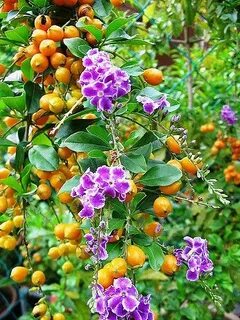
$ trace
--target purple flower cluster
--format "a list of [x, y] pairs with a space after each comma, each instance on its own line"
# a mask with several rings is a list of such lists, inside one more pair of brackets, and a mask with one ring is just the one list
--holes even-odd
[[110, 113], [113, 109], [114, 103], [118, 98], [123, 96], [130, 92], [131, 88], [129, 77], [127, 73], [119, 68], [115, 66], [111, 63], [109, 55], [105, 51], [100, 51], [96, 48], [88, 51], [86, 56], [83, 59], [83, 65], [85, 69], [81, 74], [79, 82], [82, 87], [82, 93], [84, 97], [88, 98], [93, 105], [96, 106], [98, 111], [105, 111]]
[[87, 246], [86, 251], [93, 254], [93, 255], [92, 259], [96, 261], [102, 260], [106, 260], [108, 258], [108, 254], [106, 249], [109, 238], [109, 236], [105, 235], [102, 230], [101, 226], [99, 230], [92, 227], [90, 229], [90, 233], [86, 234], [85, 237]]
[[126, 198], [127, 193], [130, 191], [130, 185], [129, 180], [126, 179], [126, 171], [120, 167], [116, 167], [100, 166], [95, 173], [91, 172], [89, 168], [80, 178], [80, 182], [78, 186], [72, 189], [71, 196], [74, 197], [79, 197], [83, 206], [83, 207], [79, 214], [83, 218], [92, 218], [94, 215], [96, 209], [100, 209], [104, 207], [106, 202], [107, 197], [116, 198], [120, 201], [123, 202]]
[[206, 240], [199, 237], [192, 238], [187, 235], [184, 239], [186, 243], [185, 248], [175, 250], [174, 254], [177, 259], [178, 265], [182, 265], [184, 263], [188, 265], [188, 270], [186, 276], [187, 280], [192, 281], [197, 281], [202, 274], [208, 273], [213, 270], [213, 263], [210, 259]]
[[153, 314], [150, 309], [150, 296], [143, 296], [139, 295], [137, 290], [131, 281], [131, 280], [125, 277], [115, 279], [113, 285], [108, 288], [105, 291], [102, 286], [98, 285], [95, 289], [95, 311], [100, 315], [99, 320], [118, 320], [122, 319], [131, 320], [133, 319], [138, 320], [153, 320]]
[[234, 125], [237, 121], [238, 120], [236, 114], [237, 113], [233, 111], [229, 105], [224, 105], [222, 108], [221, 112], [221, 116], [222, 120], [228, 124], [229, 125]]
[[142, 103], [143, 107], [143, 109], [146, 113], [151, 114], [156, 110], [162, 110], [166, 107], [169, 107], [170, 105], [170, 104], [167, 100], [165, 95], [163, 95], [160, 99], [154, 100], [146, 96], [137, 96], [136, 99], [138, 102]]

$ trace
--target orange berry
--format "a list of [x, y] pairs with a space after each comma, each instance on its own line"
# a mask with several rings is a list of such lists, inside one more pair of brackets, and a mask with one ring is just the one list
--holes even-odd
[[46, 94], [41, 97], [39, 102], [40, 108], [46, 111], [49, 111], [49, 107], [50, 103], [49, 105], [50, 98], [54, 97], [58, 97], [59, 96], [55, 93], [49, 93], [47, 94]]
[[131, 245], [127, 247], [127, 264], [131, 266], [132, 267], [141, 267], [144, 263], [146, 259], [145, 253], [144, 253], [142, 249], [137, 246], [133, 245]]
[[2, 64], [0, 64], [0, 75], [4, 74], [6, 70], [6, 67]]
[[13, 219], [14, 226], [17, 228], [21, 228], [23, 226], [24, 220], [24, 216], [22, 215], [17, 215], [19, 216], [15, 216]]
[[36, 54], [39, 53], [39, 49], [37, 45], [33, 44], [31, 44], [25, 48], [25, 56], [28, 57], [32, 57]]
[[126, 261], [122, 258], [116, 258], [112, 260], [110, 264], [111, 264], [112, 277], [113, 276], [115, 278], [123, 277], [126, 274], [127, 270], [127, 265]]
[[10, 117], [5, 117], [3, 120], [7, 127], [11, 128], [12, 127], [18, 123], [18, 119]]
[[47, 35], [46, 31], [39, 29], [35, 29], [32, 34], [31, 37], [32, 41], [34, 44], [39, 46], [42, 41], [47, 39]]
[[7, 198], [4, 196], [0, 196], [0, 213], [3, 213], [7, 210], [8, 206]]
[[177, 160], [175, 159], [171, 159], [173, 160], [170, 160], [166, 163], [173, 166], [177, 168], [182, 171], [182, 167], [181, 163]]
[[105, 289], [112, 285], [113, 284], [113, 280], [114, 280], [112, 272], [110, 270], [103, 268], [98, 271], [98, 276], [97, 280], [98, 284], [102, 285]]
[[91, 19], [95, 18], [94, 17], [94, 12], [93, 8], [89, 5], [87, 4], [83, 4], [85, 5], [81, 5], [78, 10], [78, 16], [81, 17], [86, 16], [90, 18]]
[[35, 72], [40, 73], [44, 72], [48, 67], [49, 66], [49, 62], [46, 56], [41, 53], [37, 53], [31, 58], [31, 62], [30, 63], [32, 68]]
[[76, 5], [78, 1], [79, 0], [64, 0], [64, 6], [67, 7], [72, 7]]
[[146, 224], [145, 225], [143, 229], [144, 233], [154, 238], [155, 238], [161, 235], [162, 231], [163, 231], [163, 227], [162, 226], [159, 222], [154, 221]]
[[59, 172], [51, 176], [50, 181], [51, 186], [56, 190], [59, 190], [66, 181], [66, 177], [65, 176], [62, 172]]
[[52, 22], [51, 21], [50, 17], [46, 15], [40, 15], [36, 17], [34, 21], [34, 25], [36, 29], [40, 29], [46, 31], [48, 30], [51, 25]]
[[56, 44], [57, 43], [52, 40], [48, 39], [44, 40], [40, 43], [39, 49], [41, 53], [45, 56], [49, 56], [53, 55], [56, 51], [57, 47]]
[[58, 154], [61, 159], [65, 160], [69, 158], [72, 154], [72, 151], [66, 147], [61, 148], [61, 146], [58, 150]]
[[137, 187], [134, 181], [133, 180], [129, 180], [130, 186], [130, 192], [128, 193], [127, 194], [125, 201], [125, 202], [129, 202], [134, 198], [137, 193], [138, 192]]
[[182, 184], [181, 181], [177, 181], [170, 185], [166, 186], [160, 186], [159, 188], [161, 192], [167, 195], [169, 195], [176, 194], [180, 189]]
[[64, 38], [71, 38], [80, 37], [80, 33], [78, 29], [74, 26], [68, 26], [64, 27]]
[[64, 233], [65, 228], [66, 224], [62, 223], [58, 224], [57, 224], [54, 229], [54, 233], [57, 238], [63, 240], [65, 238]]
[[0, 235], [1, 237], [1, 233], [6, 235], [7, 234], [8, 234], [13, 230], [14, 226], [14, 224], [12, 220], [8, 220], [6, 221], [1, 224], [0, 225]]
[[55, 75], [55, 77], [57, 81], [62, 83], [67, 84], [70, 82], [71, 78], [71, 74], [69, 70], [70, 69], [68, 69], [64, 67], [60, 67], [56, 70]]
[[65, 104], [64, 100], [57, 96], [52, 96], [51, 98], [50, 96], [49, 103], [49, 110], [52, 112], [58, 114], [56, 113], [61, 113], [63, 110], [65, 106]]
[[153, 205], [153, 210], [157, 217], [164, 218], [168, 216], [172, 211], [173, 209], [173, 207], [171, 203], [168, 199], [168, 198], [160, 196], [161, 197], [156, 198]]
[[181, 153], [181, 146], [179, 142], [180, 141], [177, 141], [174, 137], [170, 136], [169, 136], [166, 141], [166, 144], [169, 150], [173, 153], [177, 154]]
[[45, 124], [48, 121], [49, 117], [50, 116], [46, 115], [46, 111], [42, 109], [40, 109], [32, 115], [32, 118], [33, 122], [40, 126]]
[[42, 180], [49, 179], [51, 176], [51, 172], [39, 170], [37, 169], [35, 172], [35, 173], [38, 177], [40, 179], [44, 179]]
[[85, 4], [93, 5], [95, 0], [78, 0], [78, 2], [80, 5]]
[[87, 246], [86, 245], [82, 245], [76, 249], [76, 256], [81, 259], [85, 260], [89, 258], [90, 256], [89, 252], [86, 251]]
[[119, 241], [119, 240], [123, 234], [123, 229], [116, 229], [118, 230], [113, 230], [110, 235], [109, 241], [107, 242], [112, 243]]
[[48, 254], [49, 257], [54, 260], [58, 259], [61, 255], [60, 254], [59, 248], [57, 247], [53, 247], [49, 249]]
[[50, 198], [52, 193], [52, 190], [50, 186], [44, 183], [42, 183], [38, 186], [37, 190], [37, 194], [41, 200], [46, 200]]
[[61, 313], [57, 313], [53, 315], [53, 320], [65, 320], [65, 316]]
[[11, 274], [10, 276], [12, 280], [19, 283], [23, 282], [26, 278], [28, 274], [29, 270], [26, 268], [21, 266], [17, 266], [12, 269]]
[[59, 193], [58, 197], [60, 201], [60, 202], [65, 204], [69, 203], [73, 201], [73, 199], [69, 193], [68, 192], [64, 192], [60, 194]]
[[[44, 303], [42, 303], [37, 305], [33, 308], [32, 313], [32, 315], [36, 318], [42, 316], [44, 316], [47, 311], [47, 305]], [[42, 318], [43, 317], [39, 318], [42, 319]]]
[[0, 168], [0, 179], [4, 179], [8, 177], [10, 174], [10, 170], [6, 168]]
[[150, 69], [146, 69], [143, 73], [143, 77], [146, 82], [151, 85], [158, 85], [163, 82], [164, 78], [162, 73], [163, 72], [155, 68], [148, 68]]
[[36, 286], [40, 286], [44, 284], [46, 282], [46, 278], [44, 273], [42, 271], [38, 270], [39, 271], [35, 271], [32, 275], [31, 279], [32, 283]]
[[110, 0], [111, 4], [115, 7], [119, 7], [126, 2], [124, 1], [126, 0]]
[[63, 66], [66, 64], [66, 56], [63, 54], [59, 52], [55, 52], [50, 58], [50, 62], [53, 68], [57, 69], [58, 67]]
[[64, 33], [63, 29], [59, 26], [55, 25], [52, 25], [47, 31], [47, 38], [52, 40], [56, 42], [61, 41], [62, 41], [63, 37], [64, 37]]
[[96, 39], [91, 33], [87, 32], [86, 35], [86, 39], [89, 44], [93, 46], [97, 44], [97, 40]]
[[71, 65], [70, 70], [73, 75], [77, 77], [79, 77], [79, 76], [84, 69], [82, 62], [82, 60], [76, 60], [78, 61], [74, 61]]
[[198, 169], [197, 167], [188, 157], [184, 157], [184, 158], [180, 160], [180, 162], [184, 171], [193, 175], [194, 175], [197, 173], [197, 169]]
[[77, 223], [73, 223], [69, 224], [66, 224], [64, 231], [64, 235], [66, 239], [71, 240], [80, 240], [82, 237], [82, 233], [80, 227], [81, 226]]
[[69, 261], [67, 261], [62, 265], [62, 269], [64, 273], [68, 273], [72, 272], [74, 268], [73, 264]]
[[175, 256], [173, 255], [167, 255], [164, 257], [164, 261], [161, 267], [161, 271], [164, 273], [168, 275], [172, 275], [174, 273], [178, 270], [177, 260]]

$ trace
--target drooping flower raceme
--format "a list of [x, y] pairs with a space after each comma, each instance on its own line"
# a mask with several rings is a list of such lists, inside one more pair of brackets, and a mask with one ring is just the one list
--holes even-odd
[[94, 229], [93, 227], [90, 228], [90, 232], [89, 233], [85, 235], [86, 243], [87, 244], [86, 251], [93, 254], [92, 259], [94, 261], [105, 260], [108, 258], [108, 254], [106, 248], [109, 238], [109, 236], [105, 235], [101, 226], [100, 225], [98, 229]]
[[158, 110], [162, 110], [166, 107], [169, 107], [170, 105], [170, 104], [167, 100], [165, 95], [163, 95], [160, 99], [154, 100], [146, 96], [142, 96], [140, 95], [136, 97], [137, 98], [135, 99], [143, 105], [143, 109], [146, 113], [150, 114], [154, 113], [154, 111]]
[[237, 121], [238, 120], [236, 114], [237, 113], [233, 111], [229, 105], [224, 105], [222, 108], [221, 113], [221, 117], [224, 122], [225, 122], [229, 125], [234, 125]]
[[112, 64], [109, 56], [106, 52], [100, 51], [96, 48], [88, 51], [86, 56], [83, 59], [83, 65], [85, 69], [82, 73], [79, 81], [82, 88], [82, 93], [84, 97], [88, 98], [93, 105], [96, 106], [98, 111], [105, 111], [111, 113], [114, 107], [114, 103], [118, 98], [123, 96], [130, 92], [131, 88], [130, 82], [128, 74], [124, 71], [117, 67]]
[[94, 289], [93, 293], [95, 304], [95, 311], [100, 315], [99, 320], [118, 320], [122, 319], [133, 320], [131, 319], [140, 320], [153, 320], [153, 314], [150, 308], [150, 296], [143, 296], [139, 294], [136, 288], [131, 281], [131, 280], [125, 277], [115, 279], [113, 285], [105, 290], [103, 288], [101, 285], [97, 285]]
[[192, 238], [187, 235], [184, 239], [186, 243], [185, 248], [181, 249], [176, 249], [173, 254], [176, 256], [178, 265], [182, 265], [183, 263], [187, 263], [188, 269], [186, 276], [187, 280], [192, 281], [197, 281], [202, 274], [210, 273], [213, 269], [213, 263], [209, 257], [209, 254], [207, 246], [207, 240], [203, 239], [199, 237]]
[[126, 195], [130, 190], [130, 184], [126, 177], [127, 173], [122, 167], [116, 167], [100, 166], [95, 173], [91, 172], [89, 168], [80, 178], [80, 182], [78, 186], [72, 189], [71, 195], [74, 197], [79, 197], [83, 207], [79, 214], [83, 218], [92, 218], [94, 215], [96, 209], [100, 209], [104, 207], [108, 197], [115, 198], [122, 202], [126, 199]]

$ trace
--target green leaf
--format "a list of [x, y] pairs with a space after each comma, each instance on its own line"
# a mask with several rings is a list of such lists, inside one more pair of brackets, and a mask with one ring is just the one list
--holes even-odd
[[29, 28], [25, 26], [16, 27], [16, 28], [12, 30], [7, 30], [5, 33], [6, 37], [10, 40], [12, 40], [20, 43], [27, 44], [29, 43], [30, 32], [31, 33]]
[[143, 73], [143, 69], [142, 69], [137, 61], [131, 61], [129, 62], [128, 62], [121, 66], [121, 70], [122, 69], [127, 72], [129, 76], [138, 76], [142, 74]]
[[11, 176], [8, 177], [0, 180], [0, 183], [6, 185], [15, 190], [20, 194], [24, 191], [23, 190], [20, 183], [19, 183], [15, 177]]
[[106, 163], [105, 159], [101, 158], [86, 158], [88, 159], [83, 159], [79, 161], [79, 163], [83, 171], [86, 171], [89, 167], [91, 171], [96, 171], [99, 166], [106, 165]]
[[164, 281], [168, 280], [168, 277], [161, 272], [160, 271], [156, 271], [149, 269], [142, 271], [140, 275], [136, 278], [140, 281], [148, 280], [159, 281]]
[[106, 30], [106, 38], [108, 38], [111, 34], [119, 29], [126, 24], [129, 20], [130, 19], [122, 18], [118, 18], [114, 20], [108, 25], [108, 26]]
[[16, 153], [15, 161], [14, 163], [14, 167], [16, 170], [17, 171], [21, 171], [24, 161], [25, 156], [25, 152], [27, 143], [25, 142], [19, 142], [21, 143], [17, 144]]
[[29, 81], [25, 83], [24, 88], [24, 89], [26, 93], [26, 104], [28, 111], [29, 114], [33, 114], [35, 112], [39, 109], [39, 101], [41, 97], [43, 94], [43, 92], [39, 84]]
[[53, 171], [58, 169], [59, 163], [59, 159], [57, 153], [53, 147], [42, 145], [34, 145], [29, 151], [29, 161], [38, 169], [46, 171]]
[[148, 257], [149, 264], [152, 269], [156, 271], [159, 271], [162, 264], [164, 260], [164, 255], [160, 246], [155, 242], [153, 242], [150, 246], [142, 247], [143, 251], [145, 252]]
[[120, 158], [122, 165], [128, 170], [134, 173], [141, 173], [146, 172], [147, 168], [147, 165], [144, 156], [142, 155], [129, 154], [127, 155], [122, 155]]
[[22, 112], [25, 108], [26, 98], [25, 93], [22, 93], [22, 94], [18, 96], [8, 97], [3, 97], [2, 99], [3, 101], [7, 106], [8, 107], [13, 110], [18, 110], [16, 111]]
[[70, 38], [68, 39], [64, 39], [63, 41], [64, 43], [73, 55], [77, 56], [75, 57], [83, 58], [86, 54], [91, 48], [87, 42], [83, 39], [79, 38]]
[[151, 98], [155, 100], [156, 99], [158, 99], [162, 97], [163, 95], [164, 94], [155, 89], [151, 87], [146, 87], [138, 93], [140, 94], [138, 95], [146, 96]]
[[138, 206], [143, 200], [144, 198], [145, 200], [146, 194], [143, 192], [138, 192], [131, 202], [130, 201], [130, 205], [131, 213], [134, 213]]
[[170, 165], [164, 164], [159, 164], [151, 168], [141, 177], [140, 181], [143, 185], [150, 186], [166, 186], [171, 184], [179, 180], [182, 176], [182, 172], [178, 169]]
[[47, 0], [33, 0], [32, 2], [37, 6], [40, 8], [46, 7], [49, 3], [49, 1]]
[[27, 59], [26, 59], [22, 62], [21, 66], [21, 70], [26, 78], [31, 81], [34, 79], [34, 72], [32, 68], [31, 69], [31, 65], [30, 63], [31, 59], [29, 58]]
[[110, 135], [108, 131], [105, 128], [105, 127], [100, 126], [96, 125], [92, 125], [88, 127], [87, 128], [86, 130], [90, 133], [96, 136], [102, 140], [106, 143], [108, 144], [110, 139]]
[[109, 1], [105, 0], [96, 0], [93, 6], [93, 8], [95, 12], [98, 17], [106, 18], [110, 13], [112, 8], [112, 6]]
[[42, 133], [34, 137], [32, 141], [32, 145], [41, 145], [52, 146], [52, 142], [50, 138], [44, 133]]
[[11, 146], [15, 146], [16, 144], [9, 140], [5, 138], [0, 138], [0, 146], [7, 146], [5, 147]]
[[66, 192], [70, 193], [72, 189], [73, 188], [77, 186], [79, 184], [80, 176], [75, 176], [65, 182], [59, 191], [58, 194], [60, 194], [64, 192]]
[[28, 191], [27, 190], [27, 187], [29, 182], [30, 174], [31, 174], [32, 164], [29, 163], [23, 170], [20, 175], [21, 181], [22, 187], [23, 185], [24, 192]]
[[139, 234], [135, 234], [131, 236], [132, 241], [136, 244], [140, 245], [141, 246], [150, 246], [152, 244], [153, 240], [152, 238], [147, 235], [138, 233]]
[[10, 97], [8, 96], [12, 97], [13, 95], [13, 93], [11, 89], [6, 83], [2, 82], [0, 84], [0, 98], [5, 97]]
[[105, 142], [101, 139], [92, 134], [85, 132], [81, 131], [73, 134], [64, 141], [61, 146], [63, 146], [67, 147], [71, 150], [78, 152], [88, 152], [96, 149], [97, 150], [101, 150], [103, 151], [110, 150], [110, 145]]
[[83, 21], [78, 21], [76, 25], [76, 27], [81, 28], [79, 29], [83, 29], [87, 31], [93, 35], [99, 43], [101, 41], [103, 36], [103, 32], [99, 29], [93, 25], [89, 25], [82, 22]]
[[109, 220], [108, 229], [110, 233], [111, 231], [123, 228], [124, 224], [125, 224], [125, 220], [116, 218], [113, 218]]

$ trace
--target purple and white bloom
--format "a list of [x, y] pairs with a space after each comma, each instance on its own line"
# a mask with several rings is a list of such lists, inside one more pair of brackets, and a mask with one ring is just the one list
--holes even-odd
[[222, 120], [228, 124], [228, 125], [232, 125], [236, 124], [236, 123], [238, 119], [235, 111], [228, 105], [224, 105], [222, 108], [221, 112], [221, 116]]
[[93, 105], [96, 106], [98, 111], [103, 111], [111, 113], [113, 111], [114, 103], [118, 98], [123, 96], [129, 93], [131, 89], [131, 86], [128, 74], [123, 70], [115, 66], [111, 63], [109, 55], [105, 51], [100, 51], [96, 48], [88, 51], [86, 56], [83, 59], [83, 65], [85, 68], [80, 77], [79, 82], [82, 87], [82, 93], [84, 97], [88, 98]]
[[186, 244], [184, 249], [178, 249], [174, 251], [174, 255], [176, 256], [178, 265], [182, 265], [183, 263], [187, 264], [188, 268], [186, 275], [187, 280], [192, 281], [197, 281], [202, 274], [210, 273], [214, 269], [213, 263], [209, 257], [209, 252], [207, 246], [207, 240], [203, 239], [199, 237], [192, 238], [188, 236], [184, 237]]
[[86, 251], [93, 254], [92, 259], [95, 261], [105, 260], [108, 258], [108, 254], [106, 249], [109, 238], [109, 236], [105, 235], [103, 231], [101, 230], [95, 229], [91, 227], [90, 229], [90, 233], [86, 234], [85, 236], [87, 247], [86, 246]]
[[80, 182], [77, 187], [73, 188], [71, 193], [72, 197], [79, 197], [81, 201], [83, 207], [79, 214], [83, 218], [92, 218], [94, 215], [96, 209], [100, 209], [104, 207], [108, 197], [115, 198], [122, 202], [126, 199], [127, 194], [130, 190], [130, 185], [129, 181], [126, 177], [128, 173], [121, 167], [116, 167], [100, 166], [95, 173], [91, 172], [89, 168], [80, 178]]
[[158, 110], [162, 110], [166, 107], [169, 107], [170, 105], [170, 104], [167, 100], [165, 95], [163, 95], [160, 99], [154, 100], [146, 96], [140, 96], [140, 95], [136, 97], [137, 98], [135, 99], [143, 105], [143, 110], [147, 113], [151, 115], [154, 111]]
[[100, 316], [99, 320], [116, 320], [125, 319], [130, 320], [134, 319], [139, 320], [153, 320], [153, 314], [150, 308], [150, 297], [149, 295], [145, 297], [139, 294], [136, 288], [131, 281], [131, 280], [125, 277], [115, 279], [113, 285], [108, 288], [105, 291], [102, 286], [98, 285], [94, 290], [95, 300], [95, 310]]

